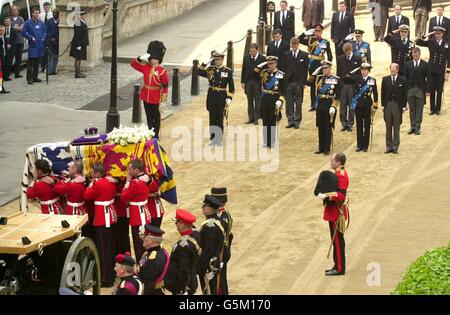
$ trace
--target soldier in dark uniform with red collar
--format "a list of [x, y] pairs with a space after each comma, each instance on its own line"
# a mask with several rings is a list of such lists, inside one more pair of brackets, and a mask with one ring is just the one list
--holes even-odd
[[320, 193], [316, 196], [322, 200], [323, 200], [325, 206], [323, 219], [329, 222], [330, 233], [333, 244], [333, 253], [334, 267], [325, 271], [326, 276], [344, 275], [346, 263], [345, 256], [345, 242], [344, 237], [345, 225], [345, 221], [348, 217], [348, 210], [345, 203], [347, 191], [349, 184], [349, 180], [347, 172], [345, 168], [346, 158], [345, 154], [341, 153], [335, 153], [331, 159], [331, 168], [334, 170], [337, 177], [337, 191], [330, 193]]
[[207, 109], [209, 113], [210, 138], [211, 142], [210, 145], [215, 145], [222, 146], [223, 142], [222, 138], [224, 127], [223, 125], [224, 117], [228, 108], [232, 101], [232, 98], [235, 92], [235, 87], [233, 77], [233, 71], [229, 68], [223, 65], [224, 55], [213, 51], [212, 57], [209, 61], [200, 65], [198, 71], [198, 75], [207, 78], [209, 82], [209, 86], [207, 98]]
[[225, 233], [224, 250], [223, 261], [223, 265], [221, 274], [221, 278], [223, 293], [223, 295], [228, 295], [227, 267], [228, 262], [231, 257], [231, 245], [233, 240], [233, 236], [232, 229], [233, 220], [229, 211], [226, 205], [227, 201], [227, 189], [224, 187], [212, 187], [211, 190], [211, 195], [220, 201], [221, 205], [218, 210], [218, 216], [223, 226]]
[[217, 214], [218, 210], [221, 206], [220, 201], [210, 195], [206, 195], [203, 202], [203, 213], [207, 219], [201, 224], [200, 237], [200, 245], [202, 252], [199, 258], [197, 271], [199, 275], [203, 293], [206, 295], [223, 295], [223, 289], [221, 279], [221, 274], [223, 265], [224, 243], [226, 236], [223, 226]]
[[135, 274], [135, 260], [131, 257], [129, 251], [124, 254], [118, 254], [115, 258], [115, 262], [116, 262], [114, 270], [115, 270], [116, 274], [120, 281], [113, 291], [113, 295], [142, 295], [144, 290], [144, 286], [142, 282]]
[[184, 209], [177, 209], [175, 218], [174, 219], [177, 229], [180, 234], [180, 237], [173, 247], [172, 250], [169, 267], [164, 282], [164, 287], [175, 295], [194, 295], [198, 287], [197, 273], [196, 269], [198, 258], [201, 254], [199, 234], [193, 229], [193, 225], [196, 220], [196, 216]]
[[144, 226], [149, 223], [151, 219], [150, 212], [147, 205], [148, 201], [149, 191], [148, 183], [150, 179], [149, 176], [144, 173], [144, 164], [140, 159], [135, 159], [130, 162], [128, 166], [128, 173], [127, 180], [121, 194], [121, 201], [128, 203], [129, 207], [129, 224], [131, 227], [133, 244], [136, 260], [140, 259], [144, 250], [142, 243], [142, 241], [139, 236], [139, 228]]
[[157, 227], [147, 224], [146, 224], [141, 234], [140, 235], [143, 241], [143, 245], [146, 250], [140, 260], [138, 276], [144, 283], [144, 295], [164, 295], [162, 289], [165, 276], [167, 272], [170, 261], [168, 252], [161, 247], [164, 231]]

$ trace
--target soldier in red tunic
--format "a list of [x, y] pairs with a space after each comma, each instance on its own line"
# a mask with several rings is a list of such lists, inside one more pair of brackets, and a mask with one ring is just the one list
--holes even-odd
[[139, 236], [139, 228], [143, 227], [151, 221], [150, 212], [147, 205], [148, 204], [149, 188], [148, 183], [151, 179], [144, 172], [144, 163], [140, 160], [136, 159], [131, 161], [128, 166], [128, 174], [126, 183], [121, 194], [121, 201], [125, 202], [129, 204], [129, 225], [131, 226], [133, 243], [136, 260], [140, 260], [144, 251], [142, 241]]
[[63, 208], [59, 202], [59, 198], [54, 191], [53, 187], [56, 182], [56, 178], [51, 176], [51, 168], [47, 160], [40, 159], [35, 161], [35, 165], [36, 173], [37, 180], [33, 181], [30, 185], [27, 190], [27, 197], [31, 199], [39, 199], [41, 207], [41, 212], [44, 214], [59, 214], [63, 212]]
[[114, 203], [118, 219], [117, 223], [114, 227], [114, 235], [116, 246], [116, 251], [120, 253], [125, 252], [130, 252], [129, 224], [129, 211], [127, 203], [121, 200], [121, 193], [125, 185], [125, 180], [121, 180], [114, 178], [117, 188], [115, 199], [115, 203]]
[[150, 211], [151, 216], [151, 220], [150, 224], [156, 227], [161, 227], [162, 221], [164, 214], [164, 209], [161, 200], [160, 196], [161, 194], [157, 180], [155, 177], [152, 177], [149, 186], [149, 192], [150, 192], [148, 200], [148, 207]]
[[114, 251], [115, 253], [113, 238], [112, 227], [117, 221], [117, 217], [114, 206], [114, 201], [116, 190], [116, 185], [106, 178], [106, 171], [103, 165], [99, 163], [92, 165], [91, 176], [93, 180], [88, 188], [84, 191], [84, 200], [94, 200], [95, 210], [94, 220], [93, 224], [95, 229], [96, 240], [96, 244], [99, 251], [101, 266], [101, 276], [102, 286], [107, 287], [113, 286], [114, 278]]
[[59, 180], [54, 187], [54, 191], [58, 194], [67, 196], [67, 205], [65, 210], [65, 214], [72, 215], [82, 215], [86, 213], [86, 209], [84, 199], [84, 192], [86, 188], [86, 180], [83, 174], [83, 166], [82, 161], [78, 160], [70, 163], [68, 168], [69, 178], [63, 180]]
[[131, 61], [131, 67], [143, 74], [144, 82], [144, 86], [140, 93], [140, 98], [144, 103], [144, 108], [146, 113], [148, 128], [151, 129], [153, 128], [155, 133], [155, 137], [159, 138], [161, 118], [159, 105], [167, 100], [169, 78], [166, 70], [161, 65], [166, 49], [163, 43], [158, 41], [151, 41], [148, 47], [147, 53]]
[[345, 153], [335, 153], [331, 159], [331, 167], [335, 172], [338, 179], [338, 188], [336, 193], [332, 196], [322, 193], [318, 194], [318, 197], [324, 201], [325, 206], [323, 219], [329, 222], [330, 232], [333, 244], [333, 253], [334, 265], [332, 269], [324, 271], [327, 276], [341, 275], [345, 275], [345, 245], [344, 234], [345, 226], [339, 227], [339, 221], [343, 222], [344, 226], [346, 221], [342, 219], [348, 219], [348, 211], [347, 206], [345, 203], [347, 190], [349, 185], [349, 179], [345, 168], [346, 158]]

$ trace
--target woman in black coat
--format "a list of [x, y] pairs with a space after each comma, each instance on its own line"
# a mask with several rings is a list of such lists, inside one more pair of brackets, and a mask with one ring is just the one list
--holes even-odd
[[89, 44], [88, 27], [84, 19], [86, 12], [81, 10], [80, 15], [76, 20], [74, 26], [74, 35], [71, 43], [70, 56], [75, 58], [75, 78], [85, 78], [85, 75], [81, 73], [81, 60], [87, 60], [87, 47]]

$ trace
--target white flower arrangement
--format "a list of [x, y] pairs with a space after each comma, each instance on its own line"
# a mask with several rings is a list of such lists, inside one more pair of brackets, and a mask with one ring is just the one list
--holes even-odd
[[125, 146], [129, 144], [136, 144], [142, 141], [144, 142], [154, 137], [155, 133], [154, 134], [153, 127], [150, 131], [144, 123], [140, 126], [128, 127], [122, 125], [118, 128], [114, 128], [108, 135], [108, 140], [116, 144], [120, 144], [121, 146]]

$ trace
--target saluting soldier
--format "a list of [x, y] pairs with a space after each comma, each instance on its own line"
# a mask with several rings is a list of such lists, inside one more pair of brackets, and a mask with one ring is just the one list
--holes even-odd
[[197, 271], [200, 277], [200, 281], [202, 288], [203, 294], [208, 295], [221, 295], [223, 292], [221, 280], [221, 272], [224, 250], [225, 231], [219, 218], [217, 212], [221, 205], [217, 199], [209, 195], [205, 195], [202, 208], [206, 219], [201, 225], [200, 236], [200, 245], [202, 252], [198, 260]]
[[276, 143], [276, 125], [279, 120], [281, 120], [281, 108], [285, 100], [285, 93], [284, 72], [277, 69], [278, 58], [274, 56], [268, 56], [265, 62], [258, 65], [254, 70], [260, 74], [262, 87], [261, 106], [261, 114], [263, 122], [263, 147], [273, 148]]
[[197, 273], [196, 269], [198, 258], [201, 254], [199, 234], [193, 229], [193, 225], [196, 220], [196, 216], [184, 209], [177, 209], [175, 218], [174, 219], [177, 229], [180, 234], [180, 237], [173, 247], [170, 259], [170, 262], [167, 273], [164, 280], [164, 288], [176, 295], [194, 295], [198, 287]]
[[129, 252], [124, 253], [126, 254], [120, 254], [116, 255], [115, 260], [115, 268], [116, 276], [121, 280], [118, 284], [114, 289], [112, 295], [142, 295], [144, 290], [144, 286], [142, 282], [135, 274], [135, 260], [131, 256]]
[[164, 295], [162, 289], [165, 276], [170, 262], [169, 255], [166, 250], [161, 247], [164, 231], [159, 228], [149, 224], [146, 224], [140, 236], [143, 241], [143, 245], [146, 250], [143, 255], [139, 263], [138, 277], [144, 282], [144, 295]]
[[223, 264], [221, 275], [222, 286], [223, 290], [223, 295], [228, 295], [227, 268], [227, 264], [231, 257], [231, 246], [233, 238], [232, 229], [233, 220], [229, 211], [226, 205], [227, 201], [227, 189], [224, 187], [212, 187], [211, 190], [211, 195], [220, 201], [221, 205], [218, 210], [218, 216], [223, 226], [225, 233], [224, 249]]
[[430, 40], [425, 40], [424, 37], [416, 40], [417, 45], [420, 46], [428, 47], [430, 54], [429, 62], [431, 69], [430, 92], [430, 115], [436, 114], [440, 115], [442, 101], [442, 97], [444, 85], [444, 80], [447, 81], [449, 77], [450, 69], [450, 54], [449, 43], [444, 38], [445, 28], [436, 25], [433, 29], [435, 37]]
[[[400, 68], [399, 74], [403, 76], [404, 67], [406, 63], [412, 59], [412, 50], [415, 46], [415, 43], [409, 39], [409, 35], [410, 29], [408, 25], [400, 25], [399, 29], [395, 30], [391, 33], [388, 33], [385, 38], [384, 37], [385, 42], [389, 44], [391, 48], [392, 62], [398, 64]], [[393, 36], [400, 32], [400, 37]]]
[[351, 108], [355, 112], [357, 135], [357, 147], [356, 152], [361, 152], [359, 151], [367, 152], [369, 145], [370, 137], [371, 117], [378, 108], [378, 92], [376, 80], [375, 78], [369, 75], [372, 67], [369, 63], [363, 63], [361, 66], [361, 76], [355, 85], [355, 95], [352, 101]]
[[371, 52], [370, 45], [369, 43], [364, 41], [363, 38], [364, 31], [362, 30], [357, 29], [354, 33], [349, 35], [343, 40], [339, 46], [339, 48], [343, 50], [343, 46], [348, 42], [352, 43], [353, 50], [353, 54], [361, 59], [363, 63], [371, 63]]
[[340, 92], [342, 84], [340, 78], [331, 74], [331, 70], [332, 62], [324, 60], [322, 63], [321, 69], [323, 74], [317, 76], [316, 87], [317, 85], [316, 108], [316, 127], [318, 127], [319, 147], [315, 154], [320, 154], [329, 155], [330, 153], [332, 137], [332, 129], [334, 129], [334, 124], [336, 116], [336, 112], [339, 105]]
[[327, 60], [331, 61], [333, 60], [333, 56], [330, 43], [328, 40], [322, 38], [324, 28], [322, 24], [316, 24], [313, 29], [306, 31], [299, 36], [300, 43], [308, 46], [309, 59], [308, 74], [309, 72], [308, 84], [311, 87], [310, 92], [311, 106], [310, 111], [315, 111], [315, 97], [316, 99], [315, 91], [316, 93], [315, 80], [312, 75], [321, 65], [321, 61], [325, 60], [325, 53], [327, 56]]
[[[207, 78], [209, 82], [209, 87], [207, 97], [207, 109], [209, 113], [210, 139], [211, 141], [210, 146], [216, 145], [221, 147], [223, 143], [224, 117], [228, 108], [232, 101], [232, 98], [235, 92], [235, 87], [233, 77], [233, 73], [231, 69], [223, 65], [224, 58], [224, 54], [213, 52], [212, 57], [207, 63], [203, 63], [199, 66], [198, 75]], [[213, 65], [210, 64], [214, 61]]]

